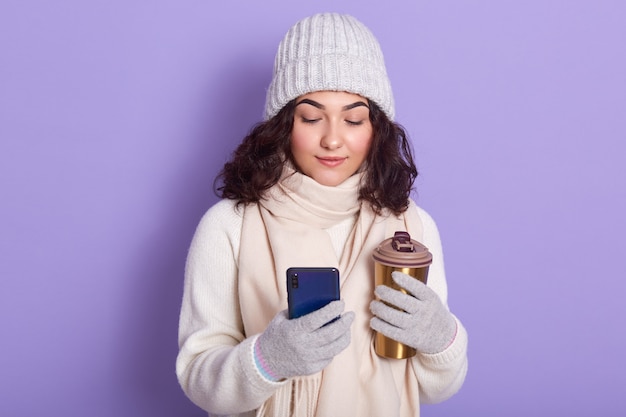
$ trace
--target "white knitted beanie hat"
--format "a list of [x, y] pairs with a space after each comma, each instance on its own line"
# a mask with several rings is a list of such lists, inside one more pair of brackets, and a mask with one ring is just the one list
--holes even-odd
[[287, 103], [301, 95], [317, 91], [344, 91], [360, 95], [373, 101], [385, 112], [389, 119], [393, 120], [395, 113], [392, 91], [385, 67], [383, 55], [379, 43], [369, 29], [352, 16], [330, 13], [324, 13], [308, 17], [295, 24], [288, 32], [280, 44], [275, 58], [273, 78], [267, 92], [264, 118], [268, 120], [277, 114]]

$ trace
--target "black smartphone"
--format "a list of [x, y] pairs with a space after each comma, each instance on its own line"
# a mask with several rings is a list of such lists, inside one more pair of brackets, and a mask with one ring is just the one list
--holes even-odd
[[288, 310], [290, 319], [299, 317], [321, 308], [334, 300], [339, 300], [340, 296], [339, 269], [331, 267], [294, 267], [287, 269], [287, 278]]

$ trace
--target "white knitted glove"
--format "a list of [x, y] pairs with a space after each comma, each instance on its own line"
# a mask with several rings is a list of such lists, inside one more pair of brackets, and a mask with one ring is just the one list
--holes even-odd
[[[354, 319], [354, 312], [347, 312], [342, 314], [346, 304], [342, 301], [334, 301], [314, 312], [294, 319], [289, 320], [287, 310], [282, 311], [275, 316], [266, 329], [258, 338], [255, 345], [255, 358], [260, 371], [267, 377], [273, 380], [279, 380], [291, 377], [309, 375], [322, 371], [334, 358], [350, 344], [350, 327]], [[332, 321], [339, 316], [338, 320]]]
[[[417, 279], [395, 270], [392, 274], [393, 280], [402, 288], [406, 290], [410, 295], [383, 285], [376, 286], [375, 293], [381, 301], [374, 300], [370, 304], [370, 309], [374, 316], [370, 321], [371, 328], [392, 339], [414, 348], [419, 352], [431, 354], [442, 352], [451, 344], [456, 334], [456, 321], [435, 292]], [[391, 307], [390, 305], [397, 307], [401, 310]]]

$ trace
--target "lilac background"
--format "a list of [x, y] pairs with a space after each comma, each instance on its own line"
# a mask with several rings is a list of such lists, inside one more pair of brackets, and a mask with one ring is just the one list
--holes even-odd
[[205, 415], [185, 398], [175, 380], [176, 332], [186, 250], [199, 217], [216, 199], [211, 190], [213, 177], [245, 132], [260, 118], [276, 45], [292, 22], [314, 12], [332, 10], [352, 13], [370, 26], [382, 44], [396, 96], [397, 118], [412, 135], [422, 176], [417, 180], [418, 202], [438, 220], [446, 251], [451, 306], [470, 332], [470, 372], [462, 392], [444, 404], [423, 407], [424, 416], [615, 416], [626, 413], [626, 371], [624, 325], [626, 176], [624, 170], [626, 130], [626, 3], [620, 0], [436, 1], [335, 2], [253, 1], [1, 1], [0, 6], [0, 300], [0, 416], [200, 416]]

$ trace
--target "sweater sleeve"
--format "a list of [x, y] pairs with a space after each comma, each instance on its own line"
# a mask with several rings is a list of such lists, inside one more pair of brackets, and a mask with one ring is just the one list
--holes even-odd
[[[419, 353], [411, 360], [420, 386], [420, 401], [426, 403], [435, 403], [443, 401], [455, 394], [463, 386], [468, 366], [467, 352], [468, 340], [467, 332], [458, 318], [454, 317], [457, 323], [457, 332], [454, 340], [451, 345], [442, 352], [434, 354], [427, 354]], [[447, 284], [445, 275], [442, 245], [438, 229], [432, 217], [424, 210], [414, 205], [414, 207], [422, 221], [424, 233], [423, 243], [427, 246], [433, 255], [433, 262], [429, 270], [428, 284], [439, 296], [447, 307]]]
[[257, 409], [282, 384], [269, 381], [262, 376], [255, 365], [253, 349], [256, 336], [246, 337], [240, 313], [237, 286], [237, 259], [242, 220], [240, 212], [236, 210], [233, 201], [223, 200], [216, 204], [203, 216], [195, 232], [188, 254], [185, 272], [184, 290], [179, 323], [179, 352], [176, 363], [176, 373], [182, 389], [193, 402], [210, 413], [231, 415]]

